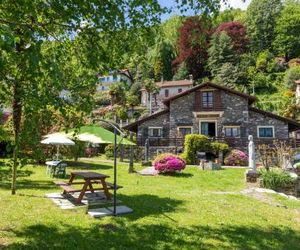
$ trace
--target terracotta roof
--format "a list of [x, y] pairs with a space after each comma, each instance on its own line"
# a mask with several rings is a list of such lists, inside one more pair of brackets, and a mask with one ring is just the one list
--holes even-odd
[[269, 112], [259, 109], [253, 107], [249, 107], [249, 111], [250, 111], [262, 114], [262, 115], [266, 116], [283, 121], [284, 122], [288, 123], [290, 131], [291, 130], [296, 130], [300, 129], [300, 123], [294, 120], [277, 115], [273, 113]]
[[125, 129], [132, 130], [136, 130], [138, 125], [146, 121], [154, 118], [159, 116], [163, 114], [165, 114], [169, 112], [169, 109], [164, 109], [164, 110], [156, 112], [151, 115], [144, 117], [138, 120], [123, 127]]
[[163, 102], [167, 105], [169, 105], [170, 101], [174, 100], [180, 97], [184, 96], [193, 92], [197, 90], [206, 86], [207, 86], [223, 90], [223, 91], [228, 92], [233, 94], [238, 95], [249, 100], [249, 104], [251, 104], [257, 100], [257, 98], [253, 96], [246, 94], [242, 92], [237, 91], [233, 89], [223, 86], [209, 82], [208, 82], [196, 86], [185, 91], [181, 93], [166, 99]]
[[185, 80], [170, 81], [166, 81], [156, 82], [156, 85], [161, 88], [164, 87], [170, 87], [187, 86], [193, 86], [193, 82], [190, 80], [185, 79]]
[[294, 81], [295, 83], [300, 85], [300, 80], [296, 80]]

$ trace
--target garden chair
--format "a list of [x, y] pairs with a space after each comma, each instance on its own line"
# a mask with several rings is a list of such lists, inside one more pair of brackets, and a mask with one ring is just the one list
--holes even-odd
[[52, 177], [61, 177], [65, 178], [66, 176], [66, 170], [67, 164], [63, 162], [60, 162], [58, 165], [53, 168]]

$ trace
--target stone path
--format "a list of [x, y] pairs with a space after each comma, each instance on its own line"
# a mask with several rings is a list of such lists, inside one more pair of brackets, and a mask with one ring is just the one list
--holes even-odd
[[[68, 194], [54, 193], [46, 194], [45, 196], [50, 199], [58, 206], [62, 209], [72, 209], [89, 205], [90, 206], [101, 206], [110, 205], [112, 204], [112, 200], [107, 200], [106, 197], [103, 192], [94, 192], [96, 193], [87, 192], [82, 200], [81, 204], [76, 204], [76, 200], [79, 196], [79, 192], [77, 192], [73, 194]], [[118, 204], [122, 201], [118, 200], [117, 202]]]

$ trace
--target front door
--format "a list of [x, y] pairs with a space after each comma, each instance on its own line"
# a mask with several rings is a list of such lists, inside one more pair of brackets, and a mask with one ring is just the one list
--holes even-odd
[[216, 122], [200, 122], [200, 133], [209, 137], [215, 137], [216, 135]]

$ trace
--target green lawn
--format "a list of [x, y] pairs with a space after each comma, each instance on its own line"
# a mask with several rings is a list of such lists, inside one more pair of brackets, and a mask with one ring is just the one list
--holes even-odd
[[[245, 188], [243, 169], [229, 169], [218, 171], [202, 171], [194, 167], [188, 167], [181, 175], [173, 176], [144, 177], [136, 174], [127, 174], [127, 164], [119, 165], [118, 183], [125, 187], [119, 191], [119, 198], [126, 205], [134, 209], [134, 213], [117, 217], [108, 217], [100, 219], [93, 219], [86, 215], [83, 208], [65, 211], [59, 209], [48, 199], [44, 198], [44, 194], [60, 191], [45, 174], [45, 168], [40, 166], [33, 166], [24, 167], [19, 173], [18, 191], [16, 196], [10, 196], [7, 168], [0, 166], [0, 248], [17, 249], [164, 249], [300, 249], [300, 201], [291, 201], [271, 195], [268, 199], [274, 199], [274, 204], [238, 194], [213, 194], [222, 191], [239, 191]], [[112, 164], [92, 161], [89, 165], [92, 170], [112, 175]], [[80, 165], [72, 169], [83, 169]]]

